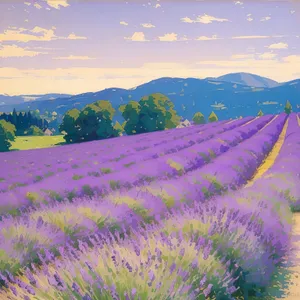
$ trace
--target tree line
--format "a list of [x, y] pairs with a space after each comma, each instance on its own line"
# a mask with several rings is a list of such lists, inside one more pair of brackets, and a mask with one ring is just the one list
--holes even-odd
[[[124, 133], [131, 135], [170, 129], [177, 127], [180, 123], [180, 117], [177, 113], [171, 100], [163, 94], [157, 93], [141, 97], [140, 101], [130, 101], [126, 104], [118, 107], [124, 119], [122, 126], [119, 122], [113, 123], [113, 118], [116, 112], [109, 101], [101, 100], [85, 106], [82, 110], [76, 109], [71, 109], [64, 115], [62, 123], [58, 129], [62, 132], [67, 143], [76, 143], [86, 141], [98, 140], [103, 139], [120, 136]], [[193, 119], [195, 124], [205, 123], [204, 116], [200, 113], [196, 113]], [[214, 112], [209, 117], [209, 122], [213, 122], [219, 120]], [[200, 115], [204, 117], [201, 119]]]
[[8, 151], [11, 146], [11, 142], [15, 141], [16, 135], [22, 136], [23, 135], [44, 135], [43, 131], [48, 127], [48, 123], [46, 119], [41, 118], [33, 112], [30, 111], [26, 112], [17, 112], [15, 108], [12, 113], [0, 113], [0, 152]]
[[[284, 108], [284, 111], [286, 114], [290, 114], [292, 111], [292, 107], [291, 103], [287, 100]], [[259, 115], [259, 117], [264, 115], [263, 111], [261, 110], [260, 109], [257, 115], [258, 117]]]
[[0, 114], [0, 120], [5, 120], [5, 121], [10, 123], [15, 126], [17, 135], [26, 135], [31, 126], [34, 126], [38, 128], [42, 131], [48, 128], [48, 121], [42, 118], [41, 118], [30, 111], [26, 112], [17, 112], [15, 108], [12, 113], [4, 113]]
[[[113, 118], [116, 112], [109, 101], [101, 100], [95, 102], [87, 105], [82, 109], [72, 109], [66, 112], [59, 127], [59, 131], [64, 134], [65, 143], [77, 143], [87, 141], [106, 139], [119, 136], [125, 133], [129, 135], [165, 130], [177, 127], [180, 123], [180, 117], [177, 113], [171, 100], [163, 94], [156, 93], [141, 98], [140, 101], [130, 101], [126, 104], [118, 107], [124, 119], [123, 125], [118, 122], [113, 123]], [[17, 113], [15, 109], [13, 113], [0, 115], [0, 151], [8, 151], [11, 146], [11, 142], [14, 141], [16, 135], [43, 135], [43, 130], [48, 127], [49, 123], [46, 119], [41, 118], [39, 113], [29, 111]], [[215, 112], [212, 112], [206, 120], [204, 115], [200, 112], [196, 112], [192, 119], [194, 124], [203, 124], [207, 122], [217, 122], [218, 118]], [[283, 111], [288, 114], [292, 112], [292, 106], [288, 100]], [[263, 112], [260, 110], [257, 116], [262, 116]], [[57, 116], [51, 116], [55, 119]]]

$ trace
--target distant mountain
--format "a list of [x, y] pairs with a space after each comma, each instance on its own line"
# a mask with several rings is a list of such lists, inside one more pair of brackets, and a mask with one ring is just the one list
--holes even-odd
[[18, 104], [31, 101], [36, 101], [53, 100], [57, 98], [66, 98], [72, 96], [69, 94], [65, 94], [51, 93], [53, 94], [37, 95], [26, 95], [10, 96], [5, 94], [3, 95], [0, 94], [0, 105], [7, 105]]
[[132, 100], [139, 101], [143, 96], [155, 93], [162, 93], [169, 97], [174, 104], [179, 115], [186, 119], [191, 120], [195, 112], [200, 111], [207, 117], [214, 110], [221, 120], [245, 116], [256, 115], [261, 108], [264, 114], [275, 114], [283, 111], [286, 100], [290, 101], [294, 111], [299, 111], [300, 87], [300, 79], [281, 84], [273, 88], [255, 87], [224, 81], [218, 79], [172, 78], [160, 78], [131, 89], [110, 88], [94, 93], [86, 93], [73, 96], [66, 98], [61, 97], [54, 100], [35, 101], [14, 105], [6, 105], [0, 106], [0, 111], [10, 112], [14, 107], [18, 110], [30, 109], [34, 110], [39, 109], [42, 113], [46, 111], [56, 111], [60, 117], [68, 110], [74, 108], [82, 109], [86, 104], [99, 100], [110, 100], [113, 106], [116, 110], [115, 120], [122, 122], [124, 121], [118, 109], [120, 105], [125, 104]]
[[259, 87], [270, 88], [275, 87], [279, 85], [279, 83], [275, 81], [268, 78], [262, 77], [254, 74], [246, 73], [240, 72], [242, 73], [233, 73], [222, 76], [214, 79], [218, 80], [223, 81], [240, 84], [249, 86], [254, 87]]

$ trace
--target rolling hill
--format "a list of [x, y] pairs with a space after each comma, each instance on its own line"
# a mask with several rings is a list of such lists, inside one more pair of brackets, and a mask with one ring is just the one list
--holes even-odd
[[271, 79], [260, 76], [254, 74], [246, 73], [240, 72], [242, 73], [233, 73], [218, 77], [217, 80], [229, 82], [236, 83], [253, 87], [259, 87], [270, 88], [275, 87], [279, 85], [279, 83]]
[[51, 93], [53, 94], [35, 95], [25, 95], [11, 96], [4, 94], [0, 94], [0, 105], [4, 105], [19, 104], [32, 101], [36, 101], [53, 100], [57, 98], [66, 98], [72, 96], [69, 94], [65, 94]]
[[[274, 87], [255, 87], [242, 84], [225, 81], [219, 79], [171, 78], [160, 78], [130, 89], [111, 88], [93, 93], [86, 93], [68, 97], [62, 97], [52, 100], [34, 101], [18, 104], [4, 105], [0, 107], [0, 111], [7, 112], [12, 111], [14, 107], [18, 110], [39, 109], [42, 113], [45, 111], [56, 111], [60, 116], [73, 107], [80, 109], [87, 104], [98, 100], [110, 100], [116, 111], [120, 105], [125, 104], [132, 100], [138, 101], [141, 97], [154, 93], [163, 93], [172, 100], [179, 115], [190, 120], [196, 111], [200, 111], [207, 117], [213, 109], [221, 120], [243, 116], [256, 115], [260, 109], [266, 114], [275, 114], [283, 111], [286, 100], [290, 101], [295, 111], [298, 111], [297, 105], [299, 105], [300, 93], [300, 79], [280, 84]], [[115, 120], [122, 121], [121, 113], [117, 111]]]

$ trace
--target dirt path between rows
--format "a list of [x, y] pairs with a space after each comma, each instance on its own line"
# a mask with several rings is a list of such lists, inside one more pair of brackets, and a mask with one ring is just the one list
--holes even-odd
[[[278, 287], [276, 292], [272, 287], [273, 292], [272, 293], [277, 299], [296, 300], [300, 300], [300, 213], [295, 213], [293, 216], [293, 225], [292, 240], [293, 254], [288, 263], [288, 273], [289, 273], [287, 282], [285, 282], [286, 289], [282, 290]], [[278, 139], [274, 145], [273, 148], [264, 161], [259, 167], [253, 177], [246, 185], [247, 188], [253, 185], [255, 181], [259, 179], [272, 167], [276, 160], [284, 143], [286, 135], [289, 119], [287, 119], [280, 134]], [[300, 125], [300, 118], [298, 118], [299, 127]], [[271, 123], [269, 123], [265, 126], [267, 126]], [[283, 275], [283, 281], [285, 279]]]
[[[291, 258], [289, 270], [291, 272], [288, 289], [285, 292], [285, 296], [284, 296], [279, 299], [294, 300], [299, 300], [300, 298], [300, 213], [294, 213], [293, 218], [292, 244], [293, 250], [293, 254]], [[297, 116], [298, 124], [300, 127], [300, 119], [298, 115]]]
[[[260, 166], [259, 167], [254, 175], [251, 180], [247, 183], [245, 187], [249, 187], [253, 185], [255, 181], [261, 178], [273, 165], [274, 164], [277, 157], [278, 156], [284, 142], [287, 130], [289, 120], [287, 119], [280, 134], [278, 139], [274, 145], [271, 151]], [[261, 131], [267, 126], [269, 126], [271, 122], [272, 122], [279, 116], [277, 116], [274, 118], [259, 131]]]

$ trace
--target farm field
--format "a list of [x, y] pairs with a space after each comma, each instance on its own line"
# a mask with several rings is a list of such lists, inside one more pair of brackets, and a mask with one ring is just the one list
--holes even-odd
[[12, 142], [11, 150], [27, 150], [34, 149], [39, 148], [37, 149], [43, 148], [47, 148], [52, 147], [65, 142], [63, 135], [59, 135], [55, 136], [18, 136], [14, 142]]
[[[0, 299], [166, 299], [277, 299], [295, 295], [292, 284], [296, 286], [298, 278], [292, 272], [291, 261], [295, 262], [295, 232], [299, 226], [300, 196], [299, 182], [300, 160], [300, 129], [298, 114], [292, 113], [223, 121], [184, 128], [51, 148], [3, 153], [0, 158]], [[12, 148], [25, 148], [19, 140]]]

